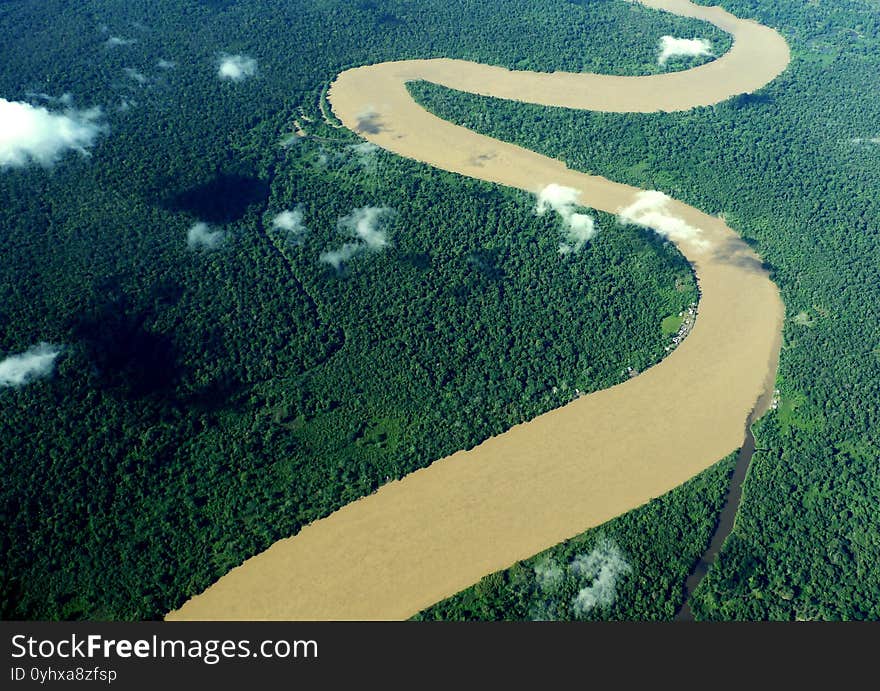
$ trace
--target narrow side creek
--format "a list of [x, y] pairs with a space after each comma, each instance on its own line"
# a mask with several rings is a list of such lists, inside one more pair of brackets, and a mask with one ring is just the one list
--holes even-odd
[[742, 498], [742, 488], [751, 460], [756, 449], [756, 443], [751, 427], [769, 409], [773, 394], [772, 386], [762, 394], [746, 424], [744, 442], [737, 456], [735, 467], [723, 508], [708, 547], [692, 570], [685, 583], [685, 599], [674, 617], [674, 621], [694, 621], [694, 617], [690, 606], [690, 602], [694, 591], [706, 575], [710, 566], [714, 562], [724, 543], [734, 528], [736, 518]]

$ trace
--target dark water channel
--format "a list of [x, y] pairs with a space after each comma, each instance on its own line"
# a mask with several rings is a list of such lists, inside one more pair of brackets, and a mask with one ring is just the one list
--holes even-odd
[[744, 441], [737, 457], [734, 471], [721, 513], [708, 547], [692, 570], [685, 583], [685, 599], [674, 617], [674, 621], [695, 621], [690, 606], [690, 602], [693, 592], [706, 575], [710, 566], [716, 558], [722, 546], [733, 529], [742, 497], [742, 488], [751, 460], [756, 448], [756, 442], [751, 428], [754, 422], [758, 419], [769, 409], [773, 394], [772, 390], [767, 390], [761, 397], [747, 421]]

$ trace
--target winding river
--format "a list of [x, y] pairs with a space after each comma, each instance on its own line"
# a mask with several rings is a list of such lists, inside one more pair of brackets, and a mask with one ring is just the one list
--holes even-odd
[[621, 384], [583, 397], [398, 480], [273, 544], [168, 615], [167, 619], [259, 619], [340, 620], [403, 619], [497, 571], [640, 505], [676, 487], [743, 444], [745, 425], [762, 394], [773, 387], [784, 306], [758, 257], [722, 220], [676, 201], [569, 169], [561, 162], [443, 121], [417, 105], [406, 90], [407, 81], [425, 80], [467, 92], [537, 104], [613, 112], [679, 111], [712, 104], [762, 87], [786, 69], [790, 56], [786, 42], [776, 31], [714, 7], [695, 6], [686, 0], [641, 0], [645, 6], [711, 22], [734, 37], [732, 49], [721, 58], [691, 70], [644, 77], [520, 72], [451, 59], [397, 61], [356, 68], [340, 73], [328, 94], [333, 111], [343, 124], [382, 148], [448, 171], [536, 193], [552, 183], [575, 189], [583, 206], [628, 216], [652, 227], [663, 227], [694, 268], [701, 292], [697, 321], [688, 338], [658, 365]]

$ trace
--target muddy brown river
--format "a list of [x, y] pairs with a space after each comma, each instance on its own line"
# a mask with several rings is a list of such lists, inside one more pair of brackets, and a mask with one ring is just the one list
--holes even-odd
[[733, 35], [733, 48], [721, 58], [691, 70], [645, 77], [519, 72], [451, 59], [391, 62], [351, 69], [339, 75], [327, 94], [334, 113], [348, 127], [382, 148], [448, 171], [536, 193], [551, 183], [574, 188], [582, 205], [613, 213], [626, 209], [652, 227], [664, 228], [695, 270], [701, 293], [695, 326], [684, 342], [660, 363], [622, 384], [583, 397], [380, 488], [256, 555], [168, 615], [167, 619], [261, 619], [336, 620], [403, 619], [492, 573], [636, 507], [676, 487], [742, 445], [746, 422], [762, 394], [773, 387], [783, 314], [781, 298], [756, 255], [722, 219], [603, 178], [570, 170], [561, 162], [443, 121], [417, 105], [405, 90], [407, 81], [425, 80], [467, 92], [551, 106], [615, 112], [681, 111], [759, 89], [780, 74], [789, 62], [788, 45], [776, 31], [714, 7], [695, 6], [685, 0], [643, 0], [646, 6], [710, 22]]

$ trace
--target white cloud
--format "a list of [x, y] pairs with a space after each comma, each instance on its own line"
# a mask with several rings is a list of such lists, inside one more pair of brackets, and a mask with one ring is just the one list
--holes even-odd
[[176, 62], [164, 59], [159, 59], [156, 64], [159, 68], [164, 70], [168, 70], [172, 69], [176, 67]]
[[571, 574], [591, 583], [580, 590], [573, 600], [573, 608], [576, 616], [582, 616], [597, 606], [610, 606], [616, 598], [616, 588], [620, 577], [630, 572], [631, 568], [616, 544], [605, 538], [601, 538], [590, 553], [577, 555], [570, 566]]
[[348, 146], [351, 150], [360, 155], [371, 154], [378, 150], [379, 147], [371, 142], [364, 142]]
[[689, 39], [681, 38], [677, 38], [667, 35], [661, 37], [659, 47], [658, 64], [663, 65], [671, 58], [684, 56], [685, 57], [708, 56], [714, 55], [711, 49], [711, 43], [709, 40], [697, 38]]
[[194, 250], [201, 248], [209, 251], [218, 248], [224, 240], [226, 235], [224, 231], [220, 230], [212, 230], [208, 224], [203, 222], [197, 222], [190, 227], [187, 234], [187, 244], [189, 248]]
[[343, 264], [364, 251], [370, 250], [376, 252], [381, 251], [390, 244], [387, 238], [387, 231], [381, 226], [395, 214], [394, 210], [387, 207], [362, 207], [354, 210], [348, 215], [339, 219], [338, 224], [338, 230], [342, 233], [356, 238], [356, 242], [344, 244], [339, 250], [325, 252], [320, 255], [319, 261], [330, 264], [338, 271]]
[[598, 233], [594, 219], [589, 215], [575, 212], [580, 194], [576, 189], [552, 183], [543, 188], [538, 194], [536, 211], [540, 216], [552, 209], [562, 217], [567, 230], [566, 241], [560, 243], [559, 248], [560, 254], [576, 253], [582, 249], [584, 245], [595, 237]]
[[296, 244], [300, 244], [307, 229], [303, 222], [304, 216], [301, 207], [297, 207], [292, 210], [285, 210], [278, 214], [273, 218], [272, 225], [273, 229], [283, 231], [286, 235], [289, 242]]
[[383, 221], [393, 214], [393, 210], [386, 207], [362, 207], [355, 210], [350, 214], [339, 220], [339, 230], [348, 231], [363, 242], [370, 249], [376, 251], [383, 249], [389, 244], [386, 231], [380, 227]]
[[564, 216], [570, 213], [578, 203], [580, 192], [576, 189], [553, 183], [544, 187], [538, 194], [538, 199], [536, 208], [536, 212], [541, 215], [552, 209]]
[[137, 39], [127, 39], [115, 36], [112, 36], [105, 41], [105, 45], [108, 47], [112, 47], [127, 46], [137, 43]]
[[53, 371], [55, 360], [61, 352], [61, 348], [43, 342], [20, 354], [8, 356], [0, 362], [0, 387], [17, 387], [27, 384], [36, 379], [48, 376]]
[[710, 247], [710, 243], [701, 237], [703, 231], [689, 224], [682, 219], [670, 214], [667, 208], [670, 197], [659, 191], [650, 190], [637, 193], [634, 203], [618, 211], [618, 221], [623, 224], [633, 224], [654, 230], [659, 235], [675, 242], [687, 242], [697, 249], [704, 250]]
[[561, 566], [559, 566], [551, 556], [546, 556], [534, 564], [534, 572], [537, 584], [542, 591], [551, 591], [558, 587], [562, 581], [564, 576], [564, 572]]
[[298, 233], [304, 231], [303, 220], [303, 212], [298, 208], [284, 211], [275, 216], [272, 223], [273, 228], [296, 232]]
[[242, 55], [235, 55], [221, 54], [218, 70], [218, 76], [222, 79], [238, 82], [255, 75], [257, 70], [257, 63], [255, 59]]
[[363, 142], [348, 147], [355, 155], [359, 164], [366, 169], [370, 169], [374, 167], [375, 163], [375, 155], [379, 148], [378, 146], [370, 142]]
[[323, 263], [329, 263], [335, 270], [339, 271], [344, 263], [348, 261], [358, 254], [363, 250], [363, 246], [358, 243], [345, 243], [340, 249], [331, 251], [322, 252], [319, 256], [319, 261]]
[[298, 133], [292, 133], [285, 136], [279, 141], [279, 145], [284, 148], [288, 148], [294, 145], [298, 144], [303, 140], [303, 136]]
[[35, 106], [22, 102], [13, 102], [0, 98], [0, 150], [0, 168], [22, 166], [32, 161], [47, 167], [56, 162], [65, 151], [73, 150], [87, 156], [87, 149], [106, 128], [100, 123], [101, 109], [79, 111], [69, 108], [62, 113], [54, 113], [41, 106]]
[[569, 227], [569, 231], [567, 235], [568, 242], [561, 242], [559, 248], [559, 254], [577, 253], [585, 244], [596, 236], [598, 231], [595, 227], [595, 220], [590, 216], [585, 214], [573, 213], [568, 220]]
[[133, 68], [122, 68], [125, 75], [136, 82], [141, 85], [145, 85], [149, 81], [148, 77], [138, 70]]

